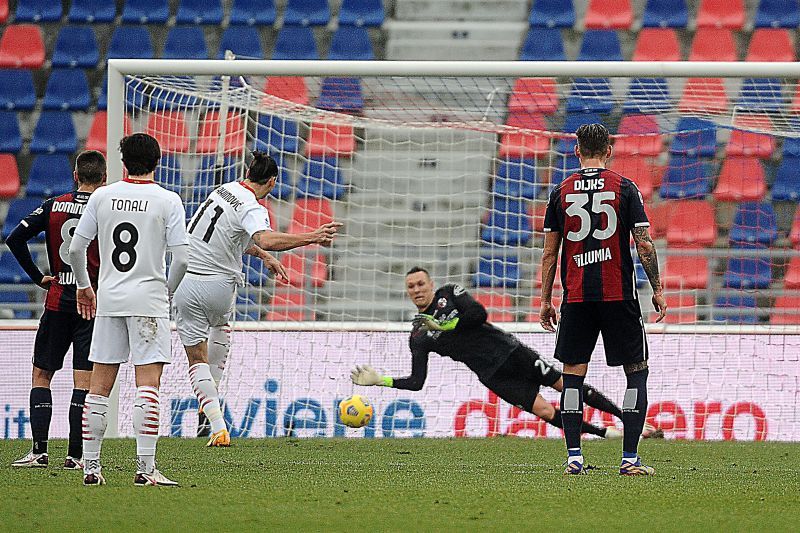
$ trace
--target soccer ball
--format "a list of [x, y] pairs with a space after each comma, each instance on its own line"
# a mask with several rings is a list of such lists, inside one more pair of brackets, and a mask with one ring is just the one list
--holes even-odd
[[342, 400], [339, 406], [339, 416], [343, 424], [352, 428], [360, 428], [366, 426], [370, 421], [373, 415], [373, 407], [369, 400], [365, 397], [360, 395], [353, 395]]

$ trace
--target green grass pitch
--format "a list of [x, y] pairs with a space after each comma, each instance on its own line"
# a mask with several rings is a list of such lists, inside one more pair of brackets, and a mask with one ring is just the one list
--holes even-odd
[[644, 441], [639, 452], [657, 470], [654, 478], [621, 478], [616, 471], [621, 441], [589, 441], [583, 447], [588, 461], [600, 467], [588, 475], [567, 478], [562, 475], [563, 445], [559, 440], [517, 439], [285, 439], [236, 440], [230, 449], [205, 449], [201, 440], [162, 439], [159, 443], [159, 467], [183, 485], [179, 488], [140, 488], [132, 486], [134, 441], [109, 439], [103, 447], [107, 487], [82, 487], [80, 473], [58, 469], [65, 453], [65, 441], [51, 441], [51, 465], [49, 469], [17, 470], [6, 465], [28, 450], [28, 441], [6, 441], [0, 444], [0, 463], [5, 479], [0, 505], [1, 529], [79, 531], [162, 530], [179, 531], [197, 530], [410, 531], [472, 530], [491, 531], [800, 531], [800, 445], [771, 443]]

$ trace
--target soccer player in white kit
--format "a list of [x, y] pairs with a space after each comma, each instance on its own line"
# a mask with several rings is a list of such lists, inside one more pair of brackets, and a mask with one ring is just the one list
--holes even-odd
[[211, 436], [206, 446], [230, 446], [230, 438], [219, 403], [217, 381], [209, 364], [209, 354], [213, 355], [216, 369], [223, 369], [229, 346], [229, 322], [232, 318], [237, 286], [244, 285], [242, 254], [246, 253], [260, 258], [272, 272], [286, 279], [286, 273], [281, 264], [265, 250], [282, 251], [312, 244], [330, 244], [341, 224], [336, 222], [327, 223], [308, 233], [291, 234], [272, 231], [267, 210], [257, 201], [265, 197], [275, 185], [279, 173], [276, 161], [265, 153], [256, 151], [243, 181], [223, 184], [213, 191], [188, 223], [189, 245], [189, 263], [186, 278], [175, 293], [176, 321], [178, 332], [188, 357], [190, 379], [202, 411], [211, 424]]
[[[160, 418], [159, 388], [163, 365], [171, 362], [171, 336], [169, 320], [169, 298], [183, 278], [187, 265], [188, 244], [183, 203], [178, 195], [162, 188], [152, 180], [162, 153], [156, 139], [142, 132], [121, 139], [120, 150], [129, 177], [100, 189], [91, 196], [75, 232], [69, 253], [77, 285], [76, 299], [79, 313], [86, 319], [96, 316], [89, 360], [94, 363], [89, 393], [86, 398], [83, 416], [84, 485], [101, 485], [105, 483], [100, 464], [101, 446], [107, 423], [108, 398], [117, 376], [119, 365], [131, 359], [135, 366], [136, 394], [132, 415], [137, 447], [137, 468], [134, 485], [177, 486], [155, 467], [155, 457]], [[96, 237], [99, 243], [100, 271], [96, 298], [90, 285], [86, 264], [86, 250], [90, 241]], [[166, 254], [169, 250], [172, 256], [169, 278], [166, 273]]]

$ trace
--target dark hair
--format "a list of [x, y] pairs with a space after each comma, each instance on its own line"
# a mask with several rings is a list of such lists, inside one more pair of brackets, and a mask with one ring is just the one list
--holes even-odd
[[106, 161], [104, 156], [101, 152], [93, 150], [87, 150], [80, 153], [77, 157], [75, 165], [75, 169], [79, 183], [91, 185], [101, 184], [106, 174]]
[[431, 276], [430, 275], [428, 271], [424, 268], [417, 266], [415, 266], [409, 270], [406, 274], [406, 277], [412, 274], [418, 273], [419, 272], [423, 272], [429, 277]]
[[125, 137], [120, 142], [119, 149], [122, 155], [122, 160], [130, 176], [140, 176], [148, 174], [156, 169], [161, 157], [161, 150], [158, 141], [153, 137], [144, 133], [135, 133]]
[[265, 152], [257, 151], [252, 152], [253, 159], [248, 168], [247, 179], [255, 183], [264, 184], [274, 177], [278, 176], [279, 171], [277, 162]]
[[604, 157], [610, 144], [609, 133], [606, 127], [598, 123], [593, 124], [585, 124], [580, 126], [576, 132], [580, 154], [586, 158], [595, 156]]

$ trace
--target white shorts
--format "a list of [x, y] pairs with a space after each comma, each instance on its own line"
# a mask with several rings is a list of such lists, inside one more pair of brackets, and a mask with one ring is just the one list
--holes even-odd
[[236, 282], [232, 278], [213, 276], [205, 276], [187, 273], [180, 284], [173, 298], [176, 310], [176, 320], [177, 330], [182, 342], [185, 346], [194, 346], [207, 340], [210, 328], [226, 325], [232, 318], [233, 304], [236, 292]]
[[127, 317], [97, 316], [95, 321], [89, 358], [91, 362], [107, 364], [119, 364], [127, 362], [130, 358], [135, 366], [156, 363], [171, 363], [171, 331], [169, 318], [143, 317], [139, 316]]

